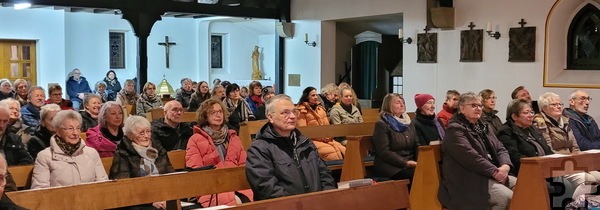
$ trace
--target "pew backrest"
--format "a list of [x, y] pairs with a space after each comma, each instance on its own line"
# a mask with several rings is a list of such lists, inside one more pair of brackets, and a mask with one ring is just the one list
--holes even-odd
[[418, 210], [441, 210], [442, 206], [437, 197], [439, 187], [441, 180], [441, 176], [439, 166], [441, 160], [440, 145], [436, 145], [420, 146], [417, 161], [418, 162], [413, 178], [410, 197], [411, 205], [411, 209]]
[[366, 122], [376, 122], [379, 120], [380, 116], [379, 114], [380, 110], [378, 109], [362, 109], [362, 113], [363, 121]]

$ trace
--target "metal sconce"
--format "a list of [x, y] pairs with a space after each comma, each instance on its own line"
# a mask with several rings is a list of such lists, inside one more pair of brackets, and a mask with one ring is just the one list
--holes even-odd
[[411, 37], [407, 37], [406, 40], [403, 35], [403, 29], [399, 29], [398, 37], [401, 43], [405, 43], [410, 44], [412, 43], [412, 39]]
[[315, 37], [315, 41], [309, 42], [308, 38], [308, 34], [306, 32], [305, 36], [305, 40], [304, 42], [309, 46], [316, 47], [317, 43], [316, 42], [316, 34]]
[[486, 31], [490, 37], [492, 37], [496, 39], [497, 40], [501, 37], [501, 33], [499, 31], [499, 25], [496, 25], [495, 30], [495, 32], [492, 32], [492, 23], [493, 22], [489, 21], [487, 23]]

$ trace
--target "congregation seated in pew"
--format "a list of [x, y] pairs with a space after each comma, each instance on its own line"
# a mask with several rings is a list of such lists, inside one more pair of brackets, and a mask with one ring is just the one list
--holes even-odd
[[186, 77], [187, 78], [182, 78], [180, 82], [181, 87], [176, 90], [175, 100], [179, 102], [182, 106], [184, 108], [188, 108], [191, 97], [194, 92], [192, 85], [192, 81], [191, 79]]
[[135, 82], [130, 79], [126, 79], [124, 83], [124, 88], [120, 90], [117, 94], [116, 102], [120, 104], [123, 107], [131, 106], [135, 108], [136, 107], [136, 103], [140, 96], [136, 91], [135, 88]]
[[576, 138], [578, 145], [581, 151], [584, 151], [592, 149], [600, 149], [600, 129], [597, 124], [593, 117], [588, 114], [588, 110], [590, 107], [590, 103], [592, 99], [586, 91], [582, 90], [574, 90], [570, 95], [569, 104], [569, 108], [564, 108], [564, 115], [569, 117], [569, 127], [572, 129], [574, 137]]
[[21, 117], [24, 124], [30, 127], [38, 127], [40, 118], [39, 112], [41, 108], [45, 103], [45, 91], [42, 87], [34, 86], [29, 89], [28, 96], [28, 103], [21, 108]]
[[[319, 96], [314, 86], [305, 88], [296, 108], [298, 110], [297, 121], [297, 125], [301, 126], [330, 125], [326, 110], [319, 100]], [[320, 157], [325, 161], [342, 160], [346, 152], [346, 147], [335, 140], [331, 137], [328, 137], [315, 139], [311, 139], [316, 147]]]
[[[174, 170], [167, 155], [167, 151], [158, 144], [156, 140], [151, 138], [151, 125], [144, 117], [138, 116], [130, 116], [125, 120], [123, 130], [125, 136], [120, 142], [115, 153], [109, 175], [110, 179], [119, 179], [159, 175], [174, 172]], [[166, 209], [166, 201], [159, 201], [151, 204], [136, 206], [135, 209]]]
[[326, 166], [324, 162], [320, 159], [314, 143], [296, 129], [297, 117], [298, 112], [289, 96], [280, 93], [267, 101], [266, 110], [269, 122], [264, 125], [247, 151], [246, 170], [246, 176], [254, 194], [254, 201], [324, 190], [333, 189], [337, 187], [330, 170]]
[[84, 97], [83, 104], [83, 110], [80, 110], [79, 113], [82, 117], [82, 121], [83, 123], [81, 127], [81, 132], [87, 132], [89, 128], [90, 129], [96, 127], [98, 124], [98, 117], [102, 104], [102, 100], [100, 96], [95, 94], [89, 94]]
[[265, 111], [265, 107], [266, 101], [270, 100], [275, 94], [272, 86], [267, 86], [261, 89], [261, 98], [263, 102], [261, 106], [258, 106], [255, 115], [256, 120], [266, 120], [267, 118]]
[[331, 109], [329, 113], [329, 117], [332, 124], [343, 124], [356, 123], [360, 123], [364, 122], [362, 115], [357, 106], [353, 104], [354, 99], [353, 97], [353, 93], [352, 89], [348, 88], [344, 88], [339, 91], [339, 95], [340, 97], [339, 102], [334, 105]]
[[435, 99], [432, 95], [428, 94], [415, 94], [414, 98], [417, 109], [415, 112], [414, 124], [419, 141], [419, 145], [429, 145], [431, 141], [442, 140], [446, 132], [442, 126], [440, 121], [435, 114]]
[[61, 86], [57, 84], [49, 84], [48, 91], [49, 98], [45, 101], [45, 104], [55, 104], [59, 105], [62, 110], [73, 110], [73, 104], [70, 100], [64, 99], [62, 97], [63, 95]]
[[190, 112], [195, 112], [199, 107], [202, 102], [211, 98], [211, 95], [209, 87], [207, 82], [206, 81], [202, 81], [198, 83], [198, 87], [195, 90], [194, 94], [191, 96], [188, 108], [189, 113]]
[[175, 100], [173, 100], [166, 103], [163, 108], [164, 112], [164, 117], [152, 121], [152, 138], [162, 145], [162, 147], [168, 151], [175, 150], [185, 150], [189, 139], [192, 135], [192, 127], [191, 123], [187, 122], [182, 122], [182, 114], [184, 113], [183, 109], [184, 110], [179, 102]]
[[52, 121], [55, 116], [61, 109], [60, 105], [54, 104], [47, 104], [42, 106], [40, 114], [41, 116], [40, 125], [36, 128], [27, 144], [27, 150], [34, 160], [36, 159], [38, 153], [46, 148], [50, 146], [50, 138], [56, 133], [56, 128], [52, 126]]
[[255, 120], [255, 117], [246, 100], [243, 99], [240, 95], [240, 88], [237, 84], [233, 83], [226, 87], [226, 97], [223, 101], [227, 109], [230, 114], [227, 125], [232, 129], [239, 133], [240, 123], [247, 121]]
[[109, 180], [100, 157], [97, 151], [92, 148], [88, 147], [80, 137], [80, 127], [82, 123], [81, 117], [77, 112], [70, 110], [62, 110], [57, 113], [52, 122], [53, 127], [57, 128], [56, 134], [50, 138], [50, 147], [41, 151], [35, 161], [32, 178], [32, 189], [74, 185], [90, 182]]
[[88, 130], [87, 135], [86, 144], [90, 147], [96, 149], [101, 157], [112, 157], [117, 148], [117, 144], [124, 138], [123, 125], [124, 116], [123, 109], [119, 103], [110, 101], [102, 105], [98, 117], [99, 124], [95, 127]]
[[414, 123], [412, 123], [410, 118], [406, 112], [405, 102], [403, 98], [400, 94], [390, 93], [384, 97], [380, 115], [380, 119], [375, 125], [372, 141], [375, 153], [375, 158], [374, 165], [375, 169], [379, 175], [395, 180], [406, 179], [412, 180], [417, 162], [416, 158], [418, 146], [418, 139]]
[[[212, 99], [208, 99], [201, 105], [197, 111], [198, 115], [198, 125], [193, 128], [194, 133], [189, 139], [185, 155], [186, 167], [193, 168], [198, 168], [213, 165], [217, 168], [225, 168], [241, 166], [245, 166], [247, 154], [245, 150], [237, 133], [226, 125], [229, 113], [223, 104], [219, 101]], [[239, 203], [252, 201], [253, 195], [251, 190], [240, 190], [235, 192], [228, 192], [211, 195], [203, 195], [198, 198], [198, 202], [204, 207], [220, 205], [234, 205]]]

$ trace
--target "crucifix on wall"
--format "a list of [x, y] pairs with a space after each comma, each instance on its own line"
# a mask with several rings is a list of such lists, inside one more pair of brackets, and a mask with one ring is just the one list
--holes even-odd
[[165, 46], [166, 60], [166, 68], [169, 68], [169, 63], [170, 47], [176, 45], [176, 43], [174, 42], [169, 42], [169, 40], [168, 36], [165, 36], [165, 42], [157, 43], [160, 45], [161, 45]]

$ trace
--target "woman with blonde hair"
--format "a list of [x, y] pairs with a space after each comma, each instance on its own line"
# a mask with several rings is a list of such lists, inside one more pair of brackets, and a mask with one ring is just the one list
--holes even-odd
[[144, 86], [143, 88], [143, 92], [139, 98], [136, 103], [136, 115], [144, 117], [146, 117], [146, 113], [151, 111], [153, 109], [161, 108], [163, 104], [161, 100], [158, 96], [155, 91], [156, 90], [156, 86], [155, 84], [151, 82], [147, 82]]
[[101, 108], [98, 117], [98, 125], [88, 130], [86, 142], [88, 146], [97, 150], [101, 157], [112, 157], [117, 148], [117, 144], [124, 138], [123, 125], [124, 114], [121, 105], [116, 102], [106, 102]]

